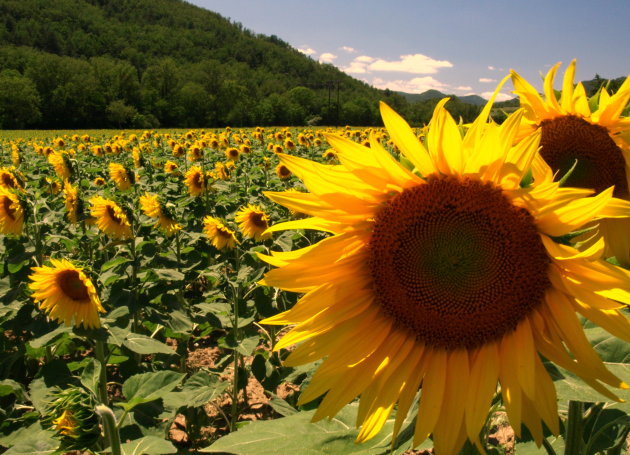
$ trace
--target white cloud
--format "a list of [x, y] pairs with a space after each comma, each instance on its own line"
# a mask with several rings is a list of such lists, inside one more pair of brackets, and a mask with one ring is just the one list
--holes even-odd
[[349, 53], [355, 53], [356, 51], [357, 50], [353, 48], [348, 46], [343, 46], [339, 49]]
[[488, 70], [492, 71], [496, 70], [496, 67], [489, 65], [491, 66], [486, 67], [488, 68]]
[[379, 78], [374, 78], [372, 81], [372, 85], [377, 88], [384, 89], [389, 89], [395, 91], [400, 91], [408, 93], [421, 93], [431, 89], [440, 90], [448, 89], [448, 85], [437, 80], [430, 76], [423, 77], [419, 77], [408, 80], [396, 80], [390, 81]]
[[[514, 97], [511, 95], [502, 93], [498, 93], [496, 98], [495, 101], [504, 101], [512, 99]], [[494, 92], [490, 91], [486, 92], [484, 92], [480, 94], [480, 96], [486, 99], [490, 99], [492, 96]]]
[[306, 55], [312, 55], [316, 53], [316, 52], [314, 49], [310, 48], [298, 48], [297, 50], [302, 53]]
[[367, 64], [362, 62], [356, 60], [356, 59], [351, 62], [349, 66], [341, 68], [342, 70], [343, 71], [349, 74], [363, 74], [367, 73]]
[[400, 60], [394, 61], [387, 61], [379, 58], [369, 65], [369, 69], [373, 71], [380, 71], [403, 72], [417, 74], [436, 74], [439, 68], [448, 68], [453, 67], [453, 64], [444, 60], [436, 60], [422, 54], [409, 54], [400, 56]]
[[454, 87], [453, 90], [460, 91], [469, 91], [473, 90], [471, 86], [456, 86], [458, 87]]
[[359, 56], [354, 59], [354, 62], [369, 63], [370, 63], [376, 60], [374, 57], [367, 56], [365, 55], [361, 55], [363, 56]]
[[481, 77], [483, 78], [479, 78], [479, 82], [484, 83], [493, 83], [498, 81], [495, 79], [489, 78], [485, 78]]
[[324, 63], [332, 63], [337, 57], [337, 56], [331, 53], [325, 52], [326, 53], [322, 53], [319, 57], [319, 62]]

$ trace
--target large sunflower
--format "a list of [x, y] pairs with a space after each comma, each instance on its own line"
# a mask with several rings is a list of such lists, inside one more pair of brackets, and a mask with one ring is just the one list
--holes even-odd
[[198, 166], [191, 166], [185, 175], [185, 182], [188, 189], [188, 193], [192, 196], [200, 196], [205, 191], [206, 185], [203, 170]]
[[152, 218], [158, 218], [158, 221], [155, 226], [158, 226], [165, 231], [167, 235], [171, 235], [182, 229], [182, 226], [174, 220], [171, 215], [160, 202], [158, 195], [146, 193], [139, 199], [141, 208], [144, 214]]
[[29, 277], [31, 281], [29, 287], [33, 292], [32, 296], [39, 305], [40, 309], [46, 312], [50, 318], [63, 322], [67, 325], [72, 324], [73, 319], [75, 325], [87, 328], [100, 328], [100, 319], [98, 313], [105, 311], [101, 304], [95, 288], [91, 281], [85, 274], [81, 268], [75, 266], [65, 259], [58, 260], [51, 259], [52, 266], [32, 267], [33, 274]]
[[210, 240], [213, 246], [219, 250], [230, 249], [234, 249], [238, 241], [233, 230], [228, 227], [224, 222], [219, 219], [209, 216], [204, 217], [204, 226], [203, 230]]
[[235, 220], [238, 224], [239, 228], [244, 235], [257, 241], [265, 240], [271, 237], [271, 234], [265, 232], [269, 226], [269, 216], [258, 206], [250, 204], [249, 203], [247, 207], [243, 207], [235, 214]]
[[53, 151], [47, 157], [49, 162], [53, 167], [58, 177], [63, 180], [67, 180], [71, 178], [72, 174], [72, 167], [68, 156], [66, 153]]
[[0, 185], [0, 233], [4, 234], [21, 235], [24, 221], [24, 209], [23, 204], [19, 197], [15, 191], [6, 187]]
[[[575, 63], [574, 59], [565, 71], [560, 100], [553, 89], [555, 75], [561, 63], [556, 64], [547, 74], [544, 81], [545, 101], [536, 89], [515, 72], [511, 70], [512, 80], [525, 112], [517, 138], [526, 136], [536, 130], [541, 129], [541, 156], [552, 169], [543, 178], [550, 178], [554, 172], [561, 177], [568, 174], [565, 185], [596, 190], [597, 194], [614, 185], [614, 197], [630, 200], [630, 118], [621, 115], [630, 98], [630, 76], [626, 79], [617, 92], [611, 97], [603, 87], [593, 99], [588, 98], [582, 83], [574, 85]], [[606, 238], [606, 256], [616, 256], [622, 265], [630, 267], [630, 218], [602, 220], [599, 224], [599, 233]], [[535, 166], [533, 170], [546, 170], [542, 167]]]
[[100, 196], [95, 196], [90, 199], [91, 206], [90, 215], [95, 218], [95, 222], [99, 229], [114, 239], [128, 239], [133, 236], [130, 223], [126, 214], [116, 202], [104, 198]]
[[83, 205], [82, 201], [78, 195], [78, 188], [66, 180], [64, 183], [64, 187], [65, 205], [67, 212], [67, 216], [71, 223], [78, 223], [79, 219], [83, 214]]
[[5, 187], [11, 189], [22, 190], [23, 186], [22, 185], [12, 170], [5, 167], [0, 167], [0, 186]]
[[133, 173], [124, 166], [118, 163], [110, 162], [109, 165], [109, 171], [110, 177], [114, 182], [119, 190], [124, 191], [128, 190], [134, 182], [134, 177]]
[[612, 198], [612, 188], [589, 198], [590, 191], [563, 187], [552, 181], [520, 186], [538, 149], [540, 135], [536, 133], [512, 148], [523, 111], [518, 111], [501, 126], [486, 123], [492, 100], [462, 139], [457, 125], [441, 103], [437, 105], [423, 146], [406, 122], [388, 106], [381, 104], [382, 118], [394, 144], [415, 168], [413, 172], [400, 165], [372, 134], [369, 148], [341, 136], [327, 135], [342, 165], [326, 165], [283, 154], [279, 160], [306, 184], [311, 193], [269, 192], [268, 197], [290, 209], [309, 214], [310, 218], [278, 224], [267, 230], [318, 229], [333, 235], [304, 249], [259, 256], [277, 268], [267, 273], [261, 284], [305, 294], [291, 310], [267, 319], [263, 323], [296, 325], [277, 343], [277, 349], [301, 342], [285, 363], [294, 366], [325, 358], [298, 402], [302, 404], [325, 394], [313, 420], [331, 417], [356, 396], [361, 395], [357, 424], [362, 426], [357, 441], [364, 441], [376, 435], [397, 403], [394, 438], [412, 405], [418, 389], [422, 388], [413, 444], [418, 445], [432, 434], [436, 453], [455, 454], [467, 438], [479, 445], [479, 436], [498, 384], [515, 433], [525, 424], [540, 446], [543, 437], [542, 422], [557, 435], [559, 431], [555, 388], [538, 354], [581, 376], [586, 383], [612, 399], [617, 397], [601, 384], [628, 387], [608, 371], [588, 343], [576, 313], [585, 316], [620, 338], [630, 341], [630, 322], [619, 308], [630, 301], [630, 273], [599, 259], [603, 242], [582, 253], [555, 240], [602, 215], [628, 215], [628, 205]]

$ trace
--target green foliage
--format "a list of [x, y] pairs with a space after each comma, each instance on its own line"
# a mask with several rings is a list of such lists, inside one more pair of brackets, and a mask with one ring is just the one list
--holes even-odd
[[[135, 2], [93, 1], [88, 0], [45, 2], [34, 0], [11, 0], [0, 4], [5, 33], [0, 33], [0, 71], [13, 70], [0, 78], [0, 87], [14, 87], [12, 91], [1, 90], [5, 98], [0, 100], [1, 127], [77, 128], [183, 126], [303, 125], [309, 119], [320, 117], [323, 124], [379, 124], [377, 101], [386, 97], [384, 93], [350, 77], [331, 65], [321, 64], [300, 53], [275, 36], [257, 35], [217, 14], [178, 0], [142, 0]], [[3, 115], [4, 106], [13, 106], [20, 98], [27, 101], [13, 117]], [[360, 108], [351, 104], [356, 99], [361, 99]]]

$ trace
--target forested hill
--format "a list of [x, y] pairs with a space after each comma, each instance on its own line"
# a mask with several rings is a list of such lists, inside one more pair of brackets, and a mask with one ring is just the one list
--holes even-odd
[[102, 127], [221, 126], [324, 124], [346, 124], [367, 125], [379, 123], [377, 101], [382, 99], [395, 106], [405, 107], [406, 102], [401, 96], [389, 91], [378, 90], [352, 78], [331, 65], [321, 64], [302, 54], [277, 37], [257, 34], [217, 14], [179, 0], [3, 0], [0, 4], [0, 128], [40, 127], [45, 128]]

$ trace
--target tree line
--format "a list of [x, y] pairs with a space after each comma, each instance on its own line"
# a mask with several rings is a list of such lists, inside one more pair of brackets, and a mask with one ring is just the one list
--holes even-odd
[[[351, 77], [329, 64], [322, 64], [302, 54], [277, 37], [256, 34], [214, 13], [179, 0], [57, 0], [50, 2], [35, 0], [3, 0], [0, 4], [0, 127], [5, 129], [24, 128], [126, 128], [297, 125], [381, 125], [377, 102], [382, 99], [416, 125], [429, 121], [436, 99], [411, 104], [399, 94], [388, 90], [379, 90]], [[478, 114], [480, 108], [454, 99], [446, 105], [454, 116], [468, 122]]]

